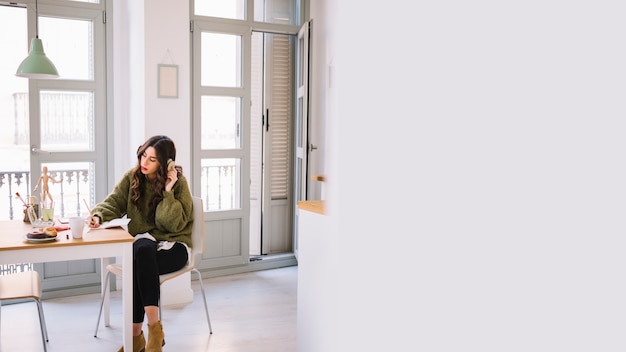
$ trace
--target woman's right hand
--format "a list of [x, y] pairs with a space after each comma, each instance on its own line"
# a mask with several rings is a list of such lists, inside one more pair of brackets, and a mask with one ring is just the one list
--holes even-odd
[[99, 217], [95, 216], [90, 217], [89, 226], [91, 228], [96, 228], [100, 226], [100, 221]]

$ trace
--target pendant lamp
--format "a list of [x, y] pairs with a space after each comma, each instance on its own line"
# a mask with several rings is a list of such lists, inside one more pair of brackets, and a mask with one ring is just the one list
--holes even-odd
[[15, 75], [21, 77], [37, 79], [46, 79], [59, 77], [58, 71], [52, 62], [47, 57], [44, 52], [42, 41], [38, 37], [38, 5], [37, 0], [35, 1], [36, 19], [36, 36], [31, 41], [29, 54], [22, 62], [18, 68]]

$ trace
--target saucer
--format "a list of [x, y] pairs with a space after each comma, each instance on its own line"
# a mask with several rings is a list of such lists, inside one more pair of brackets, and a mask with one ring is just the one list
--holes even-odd
[[34, 243], [39, 243], [52, 242], [57, 240], [57, 238], [56, 237], [38, 238], [29, 238], [25, 235], [24, 237], [27, 242]]

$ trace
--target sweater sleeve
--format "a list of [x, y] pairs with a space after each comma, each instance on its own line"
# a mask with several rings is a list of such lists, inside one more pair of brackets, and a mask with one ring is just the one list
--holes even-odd
[[109, 221], [113, 219], [122, 217], [123, 215], [127, 213], [127, 207], [130, 191], [132, 169], [125, 174], [114, 188], [112, 192], [101, 202], [96, 205], [91, 211], [91, 216], [98, 216], [101, 222]]
[[171, 191], [163, 191], [163, 200], [157, 205], [155, 217], [155, 223], [157, 227], [170, 233], [179, 234], [186, 231], [193, 220], [193, 205], [191, 193], [185, 177], [181, 175]]

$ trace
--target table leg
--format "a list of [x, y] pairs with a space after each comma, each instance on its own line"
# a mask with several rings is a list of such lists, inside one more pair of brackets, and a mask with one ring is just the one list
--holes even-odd
[[132, 243], [128, 243], [124, 248], [122, 262], [122, 269], [125, 275], [122, 275], [122, 282], [123, 310], [122, 308], [123, 316], [123, 342], [125, 351], [133, 351], [132, 338], [132, 315], [133, 293], [133, 274]]

